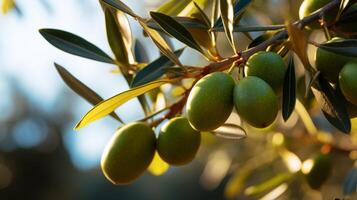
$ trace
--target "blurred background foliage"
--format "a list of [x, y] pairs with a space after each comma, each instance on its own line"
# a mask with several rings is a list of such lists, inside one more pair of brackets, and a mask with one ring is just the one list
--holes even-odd
[[[172, 167], [165, 173], [158, 177], [148, 173], [129, 186], [112, 186], [99, 171], [99, 159], [104, 146], [117, 127], [116, 122], [108, 117], [78, 132], [73, 131], [74, 125], [91, 106], [68, 89], [62, 82], [57, 74], [52, 62], [57, 61], [70, 68], [71, 72], [106, 98], [128, 88], [123, 78], [110, 72], [113, 68], [104, 64], [90, 61], [64, 54], [52, 47], [43, 40], [38, 32], [38, 28], [51, 27], [66, 30], [82, 36], [108, 52], [110, 48], [106, 41], [104, 18], [97, 0], [0, 0], [2, 14], [0, 18], [0, 200], [27, 199], [196, 199], [312, 199], [356, 198], [357, 164], [357, 119], [352, 120], [353, 129], [350, 137], [337, 132], [323, 117], [312, 101], [301, 98], [296, 110], [287, 122], [277, 121], [274, 126], [264, 130], [248, 129], [248, 137], [243, 140], [234, 141], [217, 138], [208, 133], [204, 133], [203, 144], [195, 161], [184, 167]], [[255, 0], [242, 21], [248, 24], [284, 24], [284, 17], [288, 12], [292, 19], [297, 19], [301, 0]], [[311, 166], [311, 158], [318, 154], [330, 152], [332, 169], [327, 181], [319, 190], [310, 189], [301, 174]], [[124, 2], [141, 15], [145, 16], [164, 2], [163, 0], [125, 0]], [[118, 114], [127, 122], [143, 117], [138, 101], [133, 100], [118, 109]], [[148, 39], [144, 37], [140, 28], [130, 20], [134, 37], [139, 39], [151, 60], [155, 59], [159, 53]], [[181, 58], [183, 64], [202, 65], [207, 63], [196, 53], [187, 49]], [[241, 47], [249, 43], [249, 39], [243, 34], [235, 34]], [[321, 41], [322, 32], [312, 33], [314, 39]], [[228, 44], [219, 38], [218, 46], [223, 49]], [[250, 35], [254, 39], [263, 33], [259, 32]], [[179, 43], [173, 42], [174, 47], [181, 47]], [[315, 134], [313, 142], [308, 134]], [[313, 54], [314, 49], [309, 49], [309, 55]], [[305, 114], [307, 109], [313, 118]], [[334, 145], [322, 145], [325, 141]], [[163, 171], [158, 170], [157, 175], [165, 171], [165, 166]]]

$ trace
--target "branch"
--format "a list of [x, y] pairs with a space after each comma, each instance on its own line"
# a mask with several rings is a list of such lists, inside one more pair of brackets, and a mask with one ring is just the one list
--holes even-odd
[[[321, 16], [330, 11], [336, 7], [340, 5], [340, 0], [334, 0], [318, 10], [312, 14], [304, 18], [293, 23], [293, 25], [297, 26], [300, 29], [302, 29], [307, 25], [321, 18]], [[269, 46], [277, 41], [288, 38], [288, 33], [287, 29], [285, 29], [279, 32], [271, 38], [254, 47], [247, 50], [241, 53], [243, 60], [247, 60], [250, 56], [259, 51], [261, 51], [265, 49]]]

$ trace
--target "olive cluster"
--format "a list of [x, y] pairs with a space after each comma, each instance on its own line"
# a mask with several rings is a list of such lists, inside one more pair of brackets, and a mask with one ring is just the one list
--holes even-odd
[[140, 176], [148, 167], [152, 161], [156, 150], [160, 157], [166, 162], [171, 165], [183, 165], [188, 163], [194, 159], [200, 145], [201, 140], [201, 136], [199, 131], [193, 129], [186, 118], [182, 117], [177, 117], [169, 120], [161, 129], [157, 140], [153, 130], [148, 124], [141, 122], [135, 122], [125, 125], [118, 130], [107, 145], [102, 155], [101, 164], [102, 170], [105, 176], [114, 184], [128, 184]]
[[281, 56], [273, 52], [262, 52], [257, 53], [250, 57], [246, 63], [247, 77], [243, 78], [236, 84], [233, 78], [229, 75], [223, 72], [215, 72], [210, 74], [199, 80], [192, 90], [188, 98], [187, 107], [186, 107], [188, 119], [193, 128], [202, 131], [211, 131], [216, 129], [222, 125], [228, 118], [232, 111], [234, 106], [241, 119], [253, 126], [259, 128], [263, 128], [268, 126], [273, 123], [276, 118], [279, 109], [277, 96], [281, 93], [285, 71], [285, 64]]
[[[168, 164], [176, 166], [187, 164], [193, 160], [199, 148], [201, 140], [201, 132], [207, 132], [214, 131], [225, 123], [231, 114], [234, 108], [242, 120], [251, 126], [258, 128], [265, 128], [272, 124], [277, 117], [279, 110], [279, 97], [282, 91], [286, 68], [283, 58], [277, 53], [270, 51], [260, 51], [249, 57], [244, 66], [246, 76], [240, 78], [236, 81], [229, 73], [219, 71], [210, 73], [199, 80], [192, 88], [187, 98], [186, 107], [186, 117], [173, 117], [167, 123], [163, 125], [157, 137], [151, 126], [143, 122], [136, 122], [125, 125], [118, 130], [108, 144], [102, 156], [101, 165], [103, 172], [108, 179], [115, 184], [127, 184], [139, 177], [150, 165], [156, 152]], [[357, 116], [357, 59], [327, 51], [319, 47], [316, 52], [316, 68], [326, 80], [338, 87], [346, 100], [351, 118]], [[318, 188], [326, 179], [332, 167], [328, 156], [320, 154], [312, 160], [314, 164], [304, 172], [308, 183], [313, 188]], [[330, 2], [330, 0], [305, 0], [300, 8], [300, 17], [303, 18]], [[332, 10], [324, 20], [328, 22], [336, 17], [337, 11]], [[345, 39], [336, 37], [326, 42], [340, 42]], [[309, 25], [310, 30], [320, 25], [317, 22]]]
[[148, 124], [141, 122], [136, 122], [125, 125], [118, 130], [108, 144], [102, 156], [101, 165], [103, 172], [108, 179], [115, 184], [126, 184], [131, 182], [141, 175], [149, 166], [153, 158], [156, 150], [162, 159], [169, 164], [175, 166], [187, 164], [193, 160], [198, 150], [201, 140], [200, 131], [212, 131], [223, 125], [232, 112], [234, 105], [241, 118], [253, 126], [261, 128], [268, 126], [275, 120], [278, 112], [278, 101], [276, 93], [280, 93], [283, 81], [285, 70], [283, 59], [278, 54], [271, 52], [259, 52], [249, 58], [246, 64], [248, 76], [242, 79], [236, 84], [231, 75], [223, 72], [215, 72], [207, 75], [198, 81], [193, 87], [188, 97], [186, 106], [187, 118], [183, 117], [177, 117], [170, 119], [167, 123], [163, 125], [157, 139], [153, 130]]

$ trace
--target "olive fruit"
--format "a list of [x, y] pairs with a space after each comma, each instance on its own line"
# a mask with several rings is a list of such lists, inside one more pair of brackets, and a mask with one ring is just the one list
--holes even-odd
[[247, 75], [250, 76], [254, 76], [258, 77], [262, 79], [266, 82], [273, 88], [275, 92], [279, 92], [281, 89], [283, 85], [284, 78], [285, 72], [285, 65], [283, 60], [281, 56], [274, 52], [268, 52], [262, 51], [257, 53], [256, 53], [249, 58], [246, 64], [247, 68]]
[[342, 92], [346, 99], [350, 102], [355, 105], [357, 105], [357, 62], [349, 62], [343, 67], [339, 74], [339, 85]]
[[305, 177], [306, 180], [309, 186], [313, 189], [317, 189], [321, 187], [325, 182], [328, 178], [331, 172], [332, 164], [329, 156], [325, 154], [318, 154], [313, 160], [311, 168], [306, 172]]
[[233, 107], [233, 90], [235, 83], [232, 77], [226, 73], [220, 72], [214, 72], [204, 77], [198, 81], [192, 89], [189, 95], [186, 106], [187, 116], [190, 123], [193, 128], [200, 131], [210, 131], [216, 129], [222, 125], [227, 119], [230, 115], [232, 111]]
[[137, 178], [146, 170], [153, 158], [156, 146], [156, 139], [154, 131], [146, 124], [141, 122], [135, 122], [123, 126], [115, 133], [106, 147], [102, 155], [101, 162], [101, 167], [104, 174], [108, 180], [115, 184], [128, 184]]
[[[316, 52], [316, 57], [315, 55], [316, 63], [316, 67], [327, 80], [335, 84], [338, 80], [339, 73], [343, 66], [348, 62], [353, 60], [357, 60], [356, 58], [346, 56], [338, 54], [319, 48], [318, 48]], [[344, 39], [336, 37], [327, 42], [327, 43], [334, 42], [339, 42], [344, 40]]]
[[275, 119], [277, 115], [278, 111], [278, 101], [276, 96], [273, 90], [266, 82], [261, 79], [257, 77], [252, 76], [248, 76], [238, 82], [234, 89], [234, 101], [237, 112], [241, 118], [247, 122], [251, 125], [258, 128], [262, 128], [266, 127], [272, 123]]
[[[311, 14], [324, 6], [332, 1], [333, 0], [304, 0], [301, 5], [299, 9], [299, 18], [302, 19], [307, 16]], [[327, 14], [325, 20], [328, 22], [330, 22], [334, 20], [336, 16], [338, 10], [336, 9], [334, 9], [328, 13]], [[317, 28], [319, 28], [319, 26], [318, 22], [315, 22], [308, 25], [308, 28], [312, 29]]]
[[201, 140], [201, 136], [199, 131], [194, 130], [190, 125], [187, 118], [181, 117], [177, 117], [172, 119], [164, 125], [161, 129], [157, 142], [157, 150], [161, 158], [169, 164], [172, 165], [183, 165], [191, 162], [194, 158], [197, 152], [200, 145]]

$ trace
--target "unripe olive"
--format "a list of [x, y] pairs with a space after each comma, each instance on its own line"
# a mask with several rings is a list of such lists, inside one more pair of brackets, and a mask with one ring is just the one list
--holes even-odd
[[[321, 8], [332, 1], [333, 0], [304, 0], [301, 5], [299, 9], [299, 18], [302, 19], [307, 16], [308, 16], [314, 12]], [[330, 12], [326, 14], [325, 19], [328, 22], [332, 22], [335, 18], [338, 11], [337, 7], [336, 9], [331, 10]], [[310, 24], [307, 27], [312, 29], [320, 27], [318, 22], [314, 22]]]
[[[324, 50], [325, 49], [318, 48], [316, 52], [316, 58], [315, 56], [316, 62], [316, 67], [327, 80], [335, 84], [338, 80], [339, 73], [343, 66], [348, 62], [353, 60], [357, 61], [357, 59], [352, 57], [350, 57]], [[344, 39], [335, 37], [327, 42], [328, 43], [333, 42], [337, 42], [344, 41], [342, 40]]]
[[155, 132], [147, 124], [140, 122], [135, 122], [123, 126], [115, 133], [106, 147], [102, 155], [101, 162], [101, 167], [104, 174], [108, 180], [115, 184], [128, 184], [137, 178], [146, 170], [153, 158], [155, 152], [156, 142]]
[[263, 51], [256, 53], [249, 58], [246, 64], [247, 66], [247, 75], [250, 76], [255, 76], [260, 78], [266, 82], [273, 88], [275, 92], [279, 92], [281, 89], [283, 85], [284, 78], [285, 72], [285, 65], [283, 60], [281, 56], [274, 52], [268, 52]]
[[311, 168], [305, 176], [307, 182], [309, 186], [313, 189], [317, 189], [321, 187], [326, 181], [328, 179], [331, 172], [332, 164], [329, 156], [324, 154], [318, 154], [313, 160], [312, 168]]
[[348, 101], [355, 105], [357, 105], [357, 62], [349, 62], [343, 67], [339, 74], [339, 83], [341, 91]]
[[194, 158], [197, 152], [200, 145], [201, 140], [201, 136], [200, 132], [193, 129], [188, 122], [187, 118], [181, 117], [177, 117], [172, 119], [164, 125], [161, 129], [157, 142], [157, 150], [161, 158], [169, 164], [174, 165], [183, 165], [191, 162]]
[[200, 79], [192, 89], [189, 95], [186, 106], [187, 116], [190, 123], [193, 128], [200, 131], [210, 131], [216, 129], [222, 125], [227, 119], [231, 113], [233, 108], [233, 90], [235, 83], [231, 76], [225, 73], [221, 72], [214, 72]]
[[277, 115], [278, 111], [278, 102], [277, 97], [272, 89], [266, 82], [261, 79], [257, 77], [252, 76], [248, 76], [238, 82], [234, 89], [234, 101], [237, 112], [241, 118], [251, 125], [258, 128], [262, 128], [266, 127], [272, 123], [275, 119]]

